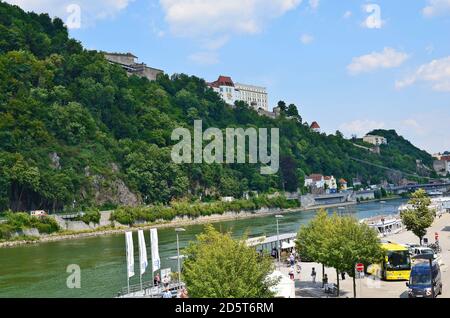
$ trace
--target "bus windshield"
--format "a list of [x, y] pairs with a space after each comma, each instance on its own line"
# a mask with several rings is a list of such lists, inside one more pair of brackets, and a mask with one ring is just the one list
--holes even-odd
[[411, 263], [409, 253], [409, 251], [388, 251], [387, 256], [387, 261], [386, 266], [388, 270], [407, 270], [411, 269]]

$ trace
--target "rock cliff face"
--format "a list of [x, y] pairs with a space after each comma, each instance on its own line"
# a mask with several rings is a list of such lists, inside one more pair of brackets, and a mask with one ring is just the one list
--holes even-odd
[[100, 175], [93, 176], [92, 184], [94, 195], [94, 199], [97, 205], [111, 204], [127, 206], [136, 206], [141, 204], [141, 199], [129, 189], [126, 185], [122, 180], [118, 178], [111, 181]]

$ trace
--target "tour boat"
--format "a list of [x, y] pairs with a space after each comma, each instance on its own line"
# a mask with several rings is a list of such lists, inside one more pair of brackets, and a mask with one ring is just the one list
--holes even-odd
[[362, 220], [361, 222], [366, 224], [370, 227], [375, 229], [380, 237], [384, 237], [396, 234], [400, 232], [404, 229], [403, 224], [399, 216], [378, 216], [371, 218]]

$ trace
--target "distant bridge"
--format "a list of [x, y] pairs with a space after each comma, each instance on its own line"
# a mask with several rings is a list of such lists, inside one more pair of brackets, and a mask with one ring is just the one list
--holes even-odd
[[420, 189], [428, 190], [432, 190], [444, 192], [444, 193], [450, 191], [450, 183], [429, 183], [427, 184], [413, 184], [402, 186], [398, 186], [390, 187], [390, 190], [397, 193], [413, 191]]

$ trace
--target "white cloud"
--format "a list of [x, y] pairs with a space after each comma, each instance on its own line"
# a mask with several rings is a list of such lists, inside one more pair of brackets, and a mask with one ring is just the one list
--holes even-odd
[[348, 18], [352, 17], [353, 14], [352, 11], [346, 11], [343, 16], [344, 19], [348, 19]]
[[393, 119], [386, 121], [382, 119], [374, 119], [370, 120], [364, 119], [359, 119], [346, 123], [341, 124], [338, 129], [348, 137], [354, 134], [360, 137], [375, 129], [395, 129], [399, 134], [403, 136], [421, 149], [425, 149], [431, 153], [450, 149], [450, 130], [447, 128], [450, 121], [450, 116], [443, 111], [437, 110], [433, 111], [429, 110], [423, 113], [408, 113], [408, 117], [404, 118]]
[[263, 28], [265, 23], [271, 19], [276, 18], [297, 7], [303, 0], [160, 0], [161, 6], [165, 14], [165, 20], [170, 26], [171, 31], [176, 35], [193, 37], [202, 36], [210, 37], [216, 34], [254, 34], [260, 32]]
[[317, 10], [320, 4], [320, 0], [309, 0], [309, 5], [312, 10]]
[[33, 11], [39, 13], [48, 13], [52, 17], [59, 17], [66, 22], [71, 17], [72, 11], [67, 11], [70, 6], [76, 5], [80, 7], [81, 21], [81, 27], [86, 27], [92, 25], [95, 21], [114, 17], [119, 12], [125, 9], [133, 0], [76, 0], [78, 1], [70, 0], [6, 0], [8, 3], [17, 5], [26, 11]]
[[218, 64], [219, 62], [219, 58], [217, 52], [211, 51], [201, 51], [203, 52], [198, 52], [193, 54], [189, 56], [189, 60], [190, 60], [195, 63], [201, 65], [206, 65], [204, 66]]
[[359, 119], [351, 122], [340, 124], [339, 128], [344, 134], [349, 136], [355, 134], [358, 136], [360, 136], [364, 135], [373, 130], [378, 129], [382, 129], [386, 126], [384, 122], [380, 122], [371, 120], [363, 120]]
[[401, 122], [401, 126], [403, 126], [403, 129], [407, 129], [411, 130], [416, 134], [420, 135], [424, 135], [426, 133], [426, 129], [423, 128], [427, 126], [425, 125], [419, 124], [419, 122], [415, 119], [411, 118], [407, 118], [409, 119], [406, 119]]
[[418, 81], [422, 81], [431, 82], [433, 90], [437, 91], [450, 92], [450, 55], [448, 57], [431, 61], [430, 63], [422, 65], [418, 68], [414, 74], [396, 82], [396, 88], [401, 89], [408, 86], [412, 85]]
[[399, 52], [394, 49], [386, 47], [382, 52], [373, 52], [369, 54], [358, 57], [353, 58], [352, 63], [346, 67], [348, 71], [351, 75], [356, 75], [360, 73], [366, 72], [370, 72], [379, 69], [383, 69], [394, 68], [399, 66], [405, 62], [409, 58], [408, 54], [401, 52]]
[[448, 13], [450, 13], [450, 0], [427, 0], [428, 4], [422, 11], [423, 15], [427, 17], [431, 17]]
[[314, 41], [314, 37], [312, 35], [306, 34], [302, 34], [304, 35], [301, 35], [300, 39], [301, 43], [304, 43], [302, 44], [307, 45], [313, 42]]
[[440, 107], [436, 109], [430, 105], [424, 113], [418, 113], [408, 114], [408, 118], [392, 122], [390, 126], [396, 129], [399, 133], [409, 140], [415, 145], [432, 153], [445, 150], [450, 148], [450, 132], [448, 128], [448, 124], [450, 121], [450, 116], [444, 112], [445, 106]]
[[233, 35], [250, 35], [259, 33], [270, 20], [277, 18], [288, 12], [296, 8], [301, 4], [302, 0], [159, 0], [160, 5], [164, 13], [166, 21], [172, 35], [198, 40], [202, 51], [193, 54], [188, 58], [193, 62], [205, 65], [217, 64], [219, 61], [219, 55], [216, 51], [222, 47], [230, 40]]

